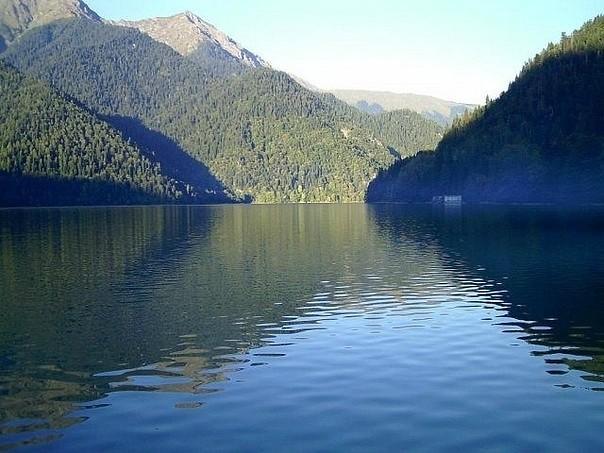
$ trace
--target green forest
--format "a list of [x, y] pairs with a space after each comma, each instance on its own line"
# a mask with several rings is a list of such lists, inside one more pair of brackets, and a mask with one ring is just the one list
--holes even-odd
[[434, 195], [461, 194], [466, 201], [517, 202], [604, 203], [604, 40], [604, 17], [597, 17], [569, 36], [564, 33], [559, 43], [551, 44], [524, 66], [517, 78], [500, 97], [458, 120], [446, 134], [435, 152], [422, 153], [414, 158], [399, 162], [381, 173], [368, 192], [368, 201], [429, 201]]
[[3, 204], [53, 204], [59, 201], [64, 204], [127, 203], [170, 202], [185, 198], [185, 187], [162, 175], [160, 166], [146, 159], [137, 148], [123, 139], [119, 133], [93, 115], [56, 93], [47, 86], [0, 63], [0, 171], [0, 179], [3, 183], [0, 198]]
[[[376, 117], [362, 113], [329, 95], [315, 93], [305, 89], [284, 73], [266, 69], [233, 68], [233, 61], [225, 62], [208, 54], [185, 57], [135, 30], [102, 24], [85, 19], [62, 20], [31, 30], [5, 52], [4, 59], [27, 74], [45, 81], [99, 115], [156, 160], [169, 175], [201, 191], [218, 192], [222, 185], [234, 200], [261, 202], [351, 202], [365, 200], [367, 187], [380, 170], [385, 170], [402, 157], [435, 147], [443, 135], [441, 127], [411, 111], [387, 113]], [[206, 171], [190, 172], [191, 160]], [[183, 162], [175, 162], [175, 154]]]
[[52, 204], [52, 193], [64, 204], [169, 202], [188, 203], [226, 202], [285, 203], [384, 201], [428, 201], [443, 194], [462, 195], [469, 202], [531, 202], [588, 203], [604, 201], [604, 103], [604, 18], [597, 17], [555, 44], [551, 43], [526, 64], [504, 94], [456, 120], [448, 131], [416, 112], [403, 110], [370, 115], [348, 105], [331, 95], [305, 89], [287, 74], [267, 68], [251, 68], [208, 46], [186, 56], [134, 29], [110, 25], [86, 18], [58, 20], [27, 32], [3, 51], [0, 162], [4, 192], [2, 204]]

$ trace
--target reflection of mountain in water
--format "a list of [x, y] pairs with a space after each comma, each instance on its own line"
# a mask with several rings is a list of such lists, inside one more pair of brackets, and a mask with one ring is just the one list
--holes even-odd
[[[140, 341], [152, 335], [155, 343], [164, 335], [162, 346], [157, 344], [145, 359], [162, 373], [174, 372], [190, 379], [179, 387], [186, 391], [206, 391], [204, 385], [225, 378], [224, 374], [237, 370], [244, 364], [254, 365], [263, 363], [253, 355], [244, 356], [253, 348], [265, 345], [280, 345], [274, 339], [279, 335], [298, 334], [311, 329], [319, 322], [310, 318], [300, 322], [308, 310], [329, 314], [317, 303], [328, 298], [321, 291], [328, 291], [330, 303], [349, 305], [356, 295], [349, 284], [362, 275], [371, 273], [371, 266], [384, 260], [382, 247], [366, 246], [377, 239], [364, 207], [354, 206], [285, 206], [239, 207], [235, 206], [211, 210], [214, 227], [206, 240], [191, 241], [186, 253], [169, 260], [160, 258], [142, 263], [126, 275], [126, 284], [114, 292], [118, 298], [138, 301], [150, 315], [144, 320], [145, 330]], [[148, 369], [139, 369], [135, 359], [121, 376], [135, 382], [138, 374], [148, 375]], [[396, 298], [398, 294], [395, 285], [384, 284], [391, 297]], [[174, 385], [154, 381], [160, 390], [174, 390]], [[166, 323], [170, 333], [166, 334]]]
[[[66, 425], [62, 417], [73, 409], [73, 402], [94, 400], [101, 397], [106, 388], [106, 379], [90, 379], [94, 373], [140, 358], [146, 345], [145, 341], [132, 341], [139, 331], [136, 326], [142, 311], [126, 301], [113, 299], [110, 295], [114, 287], [123, 287], [127, 271], [156, 255], [171, 256], [188, 240], [191, 229], [188, 212], [175, 208], [145, 208], [141, 209], [89, 209], [10, 211], [0, 211], [0, 291], [2, 308], [0, 318], [0, 357], [3, 363], [0, 379], [0, 421], [22, 419], [38, 429], [42, 426], [56, 428]], [[194, 227], [202, 231], [211, 227], [206, 217], [198, 216]], [[19, 425], [0, 428], [1, 433], [21, 432], [26, 428]]]
[[[388, 265], [364, 206], [276, 207], [260, 207], [115, 209], [27, 211], [5, 213], [0, 220], [2, 227], [1, 255], [6, 272], [0, 276], [4, 298], [0, 342], [6, 365], [1, 377], [3, 391], [8, 395], [0, 401], [3, 420], [21, 419], [50, 420], [50, 427], [61, 427], [72, 402], [98, 400], [106, 392], [127, 390], [205, 392], [207, 384], [221, 380], [244, 364], [253, 365], [263, 362], [244, 355], [251, 348], [272, 342], [276, 335], [301, 333], [318, 322], [312, 319], [297, 323], [305, 307], [328, 314], [324, 302], [363, 311], [384, 303], [381, 293], [388, 293], [388, 300], [396, 304], [403, 297], [395, 284], [376, 280], [371, 270]], [[437, 266], [411, 242], [407, 243], [407, 263], [391, 262], [393, 275], [418, 272], [410, 267]], [[359, 275], [366, 275], [378, 292], [368, 293], [365, 286], [354, 288]], [[423, 263], [413, 261], [421, 254]]]
[[588, 372], [587, 380], [604, 381], [604, 312], [601, 307], [604, 299], [604, 213], [598, 209], [559, 210], [555, 208], [506, 208], [498, 207], [474, 209], [468, 208], [462, 209], [413, 211], [411, 223], [405, 214], [410, 209], [399, 206], [371, 206], [373, 218], [379, 231], [395, 242], [403, 235], [420, 243], [432, 244], [440, 256], [453, 256], [464, 263], [470, 269], [480, 269], [483, 278], [504, 283], [505, 291], [503, 297], [508, 315], [512, 320], [506, 324], [508, 331], [519, 334], [521, 339], [539, 347], [533, 354], [543, 357], [552, 367], [551, 374], [565, 373], [561, 365]]
[[[326, 208], [317, 214], [303, 209], [264, 208], [250, 210], [246, 208], [171, 208], [5, 211], [0, 218], [2, 272], [0, 278], [3, 305], [0, 320], [0, 348], [4, 364], [1, 376], [0, 420], [46, 420], [54, 429], [63, 426], [62, 417], [72, 409], [72, 402], [93, 400], [112, 390], [201, 391], [200, 385], [223, 379], [221, 369], [241, 361], [232, 357], [262, 342], [262, 327], [270, 327], [287, 315], [292, 315], [326, 271], [315, 263], [336, 263], [349, 241], [360, 242], [366, 234], [367, 222], [351, 225], [351, 219]], [[321, 237], [327, 246], [318, 256], [309, 244]], [[5, 434], [23, 429], [7, 427]], [[138, 379], [154, 375], [155, 380]]]
[[[169, 392], [196, 395], [219, 390], [240, 370], [285, 356], [287, 345], [305, 341], [329, 319], [366, 319], [376, 330], [385, 319], [399, 319], [405, 329], [439, 323], [435, 314], [444, 302], [460, 306], [483, 304], [499, 314], [490, 322], [535, 345], [535, 355], [545, 355], [552, 373], [562, 373], [567, 366], [590, 373], [587, 379], [600, 379], [604, 318], [597, 305], [602, 298], [604, 246], [596, 216], [554, 214], [550, 211], [503, 210], [451, 211], [385, 206], [296, 206], [58, 210], [0, 212], [0, 244], [2, 309], [0, 317], [0, 392], [0, 435], [57, 430], [82, 420], [73, 414], [74, 404], [102, 405], [107, 394], [126, 391]], [[189, 408], [201, 403], [200, 397], [182, 404]]]

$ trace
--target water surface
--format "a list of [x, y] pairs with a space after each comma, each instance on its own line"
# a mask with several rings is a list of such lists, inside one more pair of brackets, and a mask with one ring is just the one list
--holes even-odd
[[386, 205], [352, 206], [265, 206], [112, 208], [0, 211], [0, 448], [63, 452], [204, 450], [209, 451], [387, 451], [593, 451], [604, 449], [604, 212], [592, 209], [516, 208], [493, 207], [453, 209]]

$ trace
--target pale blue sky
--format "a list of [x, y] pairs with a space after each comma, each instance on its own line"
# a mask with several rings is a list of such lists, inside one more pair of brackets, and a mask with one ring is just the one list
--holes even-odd
[[557, 41], [563, 31], [570, 32], [604, 10], [604, 0], [274, 0], [89, 0], [88, 4], [102, 16], [111, 19], [137, 19], [154, 16], [165, 16], [186, 10], [190, 10], [217, 26], [243, 45], [267, 60], [275, 67], [297, 75], [322, 88], [351, 88], [427, 94], [451, 100], [480, 103], [488, 93], [493, 98], [504, 90], [521, 68], [524, 62], [551, 41]]

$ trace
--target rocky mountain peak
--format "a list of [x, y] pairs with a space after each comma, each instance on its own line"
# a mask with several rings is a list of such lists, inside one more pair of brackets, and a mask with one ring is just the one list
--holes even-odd
[[116, 21], [111, 24], [135, 28], [154, 39], [171, 47], [183, 56], [189, 55], [205, 46], [217, 48], [232, 58], [250, 67], [270, 67], [270, 65], [259, 56], [244, 48], [231, 38], [211, 24], [205, 21], [190, 11], [185, 12], [169, 17], [161, 17], [136, 21]]
[[0, 37], [6, 46], [8, 45], [29, 29], [49, 23], [59, 19], [76, 18], [85, 18], [96, 21], [103, 20], [81, 0], [0, 0]]

